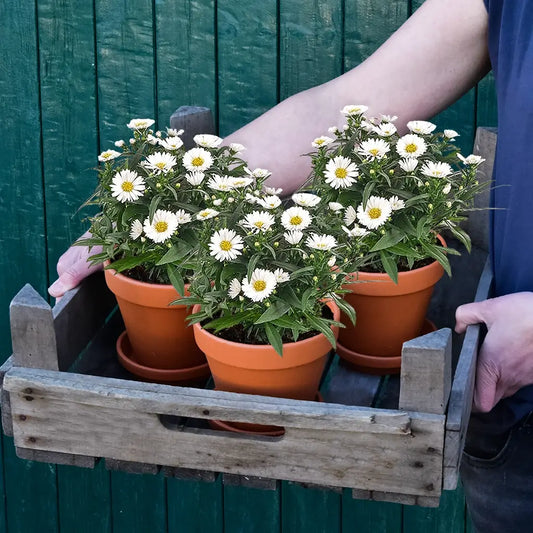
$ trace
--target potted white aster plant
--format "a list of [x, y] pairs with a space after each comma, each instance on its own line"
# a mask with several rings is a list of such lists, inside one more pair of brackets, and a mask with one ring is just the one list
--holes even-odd
[[[446, 247], [440, 234], [445, 230], [471, 250], [469, 237], [459, 224], [465, 217], [465, 212], [472, 208], [474, 197], [481, 187], [476, 177], [477, 168], [483, 160], [476, 155], [462, 156], [452, 142], [459, 134], [452, 130], [437, 131], [436, 126], [428, 121], [412, 121], [407, 124], [408, 134], [400, 135], [396, 129], [394, 116], [366, 117], [367, 106], [362, 105], [347, 105], [342, 110], [347, 122], [342, 128], [330, 128], [329, 134], [315, 139], [312, 144], [315, 150], [311, 153], [313, 172], [307, 187], [329, 204], [331, 215], [326, 227], [340, 227], [345, 238], [339, 240], [346, 248], [346, 256], [351, 260], [363, 261], [365, 265], [353, 274], [348, 297], [358, 315], [357, 326], [341, 330], [338, 353], [361, 369], [381, 373], [399, 371], [401, 346], [404, 341], [417, 336], [428, 326], [424, 319], [434, 285], [445, 271], [451, 276], [448, 255], [457, 251]], [[374, 294], [395, 296], [382, 305]], [[400, 309], [394, 308], [404, 293], [409, 295]], [[380, 283], [358, 283], [371, 279]]]
[[191, 295], [184, 302], [196, 305], [190, 318], [197, 343], [207, 356], [216, 387], [222, 390], [310, 400], [315, 398], [328, 353], [335, 344], [339, 326], [339, 307], [353, 319], [353, 310], [342, 298], [344, 254], [335, 233], [319, 229], [327, 223], [320, 218], [329, 216], [328, 212], [319, 208], [320, 197], [307, 193], [295, 194], [288, 205], [279, 196], [282, 191], [264, 186], [268, 171], [255, 171], [256, 180], [239, 188], [232, 187], [214, 193], [222, 211], [199, 233], [200, 249], [197, 256], [198, 265], [189, 288]]
[[90, 237], [78, 240], [78, 245], [99, 246], [103, 249], [91, 257], [93, 263], [105, 263], [106, 282], [116, 296], [127, 329], [116, 342], [120, 361], [128, 370], [147, 379], [168, 382], [182, 382], [208, 376], [209, 372], [205, 358], [194, 342], [192, 328], [188, 328], [185, 319], [189, 311], [185, 305], [169, 305], [176, 299], [187, 294], [188, 281], [193, 272], [195, 255], [198, 247], [197, 234], [202, 226], [217, 214], [217, 202], [212, 199], [212, 191], [238, 183], [252, 181], [251, 172], [237, 155], [244, 148], [240, 145], [221, 146], [222, 139], [214, 135], [200, 134], [194, 137], [195, 147], [187, 150], [183, 147], [182, 132], [167, 128], [166, 132], [152, 131], [153, 119], [133, 119], [128, 123], [132, 138], [115, 142], [116, 148], [102, 152], [99, 157], [98, 182], [95, 193], [86, 204], [98, 205], [99, 213], [91, 218]]

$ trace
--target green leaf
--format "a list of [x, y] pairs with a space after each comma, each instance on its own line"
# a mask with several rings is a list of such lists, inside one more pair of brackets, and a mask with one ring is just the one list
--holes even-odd
[[280, 356], [284, 355], [283, 354], [283, 344], [281, 336], [277, 328], [268, 323], [265, 323], [265, 330], [268, 340], [271, 345]]
[[451, 277], [451, 269], [448, 258], [442, 248], [436, 245], [421, 242], [421, 245], [425, 253], [430, 257], [438, 261], [443, 267], [447, 274]]
[[470, 254], [471, 251], [471, 240], [468, 234], [461, 228], [452, 224], [448, 224], [447, 227], [451, 232], [465, 247]]
[[152, 199], [150, 203], [149, 210], [149, 218], [150, 222], [152, 221], [155, 213], [157, 209], [162, 198], [161, 195], [157, 195], [152, 198]]
[[322, 319], [310, 314], [305, 314], [306, 317], [310, 325], [316, 330], [325, 335], [328, 340], [334, 349], [336, 346], [336, 340], [334, 335], [329, 325], [328, 321]]
[[180, 269], [168, 263], [166, 268], [167, 274], [171, 283], [174, 287], [180, 296], [185, 296], [185, 287], [183, 278], [181, 274]]
[[389, 248], [400, 242], [404, 237], [405, 235], [396, 228], [392, 228], [392, 229], [382, 236], [379, 240], [370, 250], [370, 252], [374, 252]]
[[213, 329], [217, 332], [226, 329], [246, 321], [258, 314], [254, 311], [243, 311], [232, 315], [224, 316], [217, 318], [211, 321], [203, 326], [207, 329]]
[[382, 250], [380, 253], [380, 259], [384, 269], [386, 273], [387, 273], [394, 283], [398, 284], [398, 270], [396, 262], [392, 255]]
[[152, 261], [156, 258], [156, 254], [152, 252], [147, 252], [138, 256], [130, 257], [123, 258], [113, 262], [109, 268], [115, 269], [117, 272], [121, 272], [125, 270], [131, 269], [144, 263]]
[[156, 266], [161, 266], [170, 263], [178, 261], [183, 258], [192, 250], [192, 246], [188, 243], [184, 241], [180, 240], [172, 246], [158, 262]]
[[294, 331], [300, 331], [303, 329], [299, 323], [297, 322], [295, 318], [291, 318], [286, 315], [283, 316], [271, 321], [271, 324], [283, 329], [290, 329]]
[[271, 322], [284, 315], [290, 310], [291, 306], [287, 303], [281, 300], [276, 300], [255, 322], [255, 324], [260, 324], [268, 322]]
[[371, 181], [366, 184], [366, 185], [363, 192], [362, 201], [363, 208], [366, 208], [366, 205], [372, 193], [375, 186], [375, 182]]
[[354, 326], [356, 323], [356, 313], [353, 307], [347, 302], [344, 299], [337, 297], [335, 298], [334, 299], [335, 303], [337, 304], [341, 311], [347, 315]]

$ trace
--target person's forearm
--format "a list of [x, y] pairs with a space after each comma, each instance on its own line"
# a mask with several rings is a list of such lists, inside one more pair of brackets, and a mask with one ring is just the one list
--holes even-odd
[[310, 152], [313, 138], [326, 134], [329, 126], [342, 124], [343, 118], [339, 111], [345, 104], [362, 104], [370, 106], [367, 114], [393, 114], [399, 116], [397, 124], [400, 130], [408, 120], [428, 118], [445, 108], [472, 87], [489, 69], [487, 42], [487, 14], [482, 0], [427, 0], [423, 6], [381, 47], [362, 64], [334, 80], [290, 97], [228, 137], [225, 142], [239, 142], [249, 148], [245, 155], [251, 166], [268, 168], [273, 174], [268, 183], [273, 186], [284, 188], [284, 193], [290, 193], [306, 179], [310, 171], [310, 158], [301, 155]]

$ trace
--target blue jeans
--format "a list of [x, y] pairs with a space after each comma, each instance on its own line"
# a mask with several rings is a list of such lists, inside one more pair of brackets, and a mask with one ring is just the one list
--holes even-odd
[[509, 428], [509, 413], [499, 404], [488, 414], [473, 414], [470, 423], [461, 468], [461, 476], [469, 513], [477, 533], [533, 533], [533, 411], [518, 423]]

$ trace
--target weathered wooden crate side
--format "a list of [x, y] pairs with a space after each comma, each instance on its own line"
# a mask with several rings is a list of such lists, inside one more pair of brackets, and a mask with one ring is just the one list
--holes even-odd
[[[440, 496], [445, 416], [289, 400], [141, 383], [73, 374], [58, 376], [56, 372], [34, 369], [14, 368], [5, 376], [4, 387], [10, 393], [16, 445], [25, 448], [149, 463], [183, 468], [202, 469], [343, 487], [435, 497]], [[243, 421], [284, 426], [285, 434], [281, 437], [253, 437], [203, 429], [184, 427], [173, 430], [164, 426], [158, 416], [163, 414], [195, 418]]]

